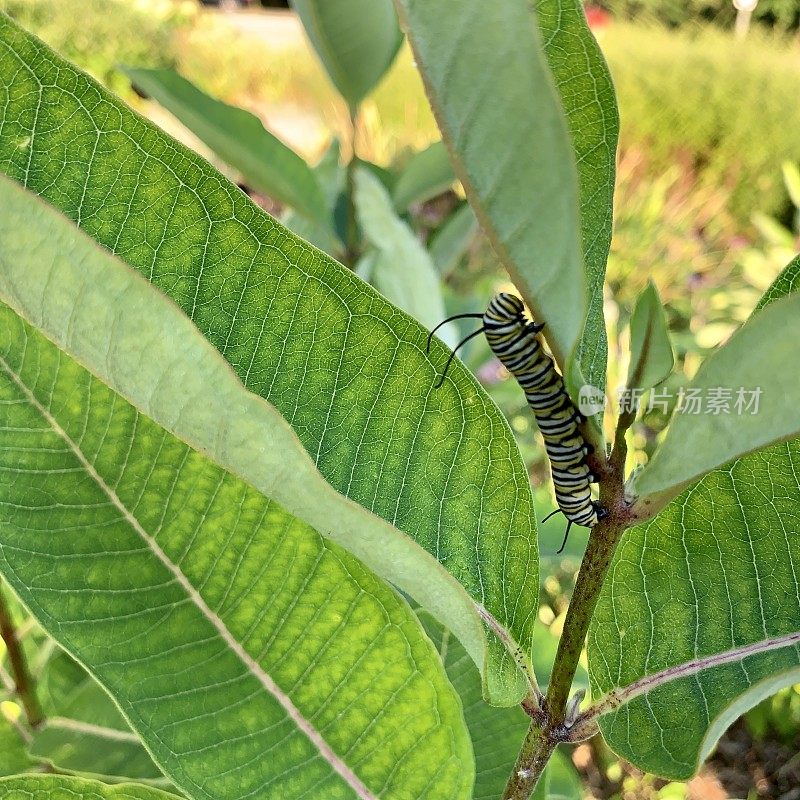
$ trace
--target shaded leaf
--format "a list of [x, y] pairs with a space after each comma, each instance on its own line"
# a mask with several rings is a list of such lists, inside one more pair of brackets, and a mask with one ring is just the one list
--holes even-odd
[[[482, 0], [396, 0], [434, 112], [458, 176], [483, 229], [537, 320], [547, 321], [546, 338], [561, 368], [571, 362], [587, 317], [588, 291], [582, 260], [579, 226], [578, 178], [567, 124], [544, 53], [540, 34], [530, 14], [528, 0], [487, 3]], [[574, 374], [568, 372], [570, 386], [575, 390]]]
[[53, 766], [61, 773], [95, 776], [108, 782], [134, 780], [162, 785], [165, 789], [170, 785], [149, 757], [138, 736], [131, 732], [77, 722], [69, 718], [58, 717], [47, 721], [41, 729], [36, 731], [27, 750], [33, 758]]
[[546, 772], [548, 779], [548, 800], [581, 800], [586, 796], [581, 780], [570, 759], [562, 749], [554, 752], [548, 765]]
[[478, 223], [469, 204], [465, 203], [452, 213], [429, 243], [429, 252], [440, 275], [445, 275], [457, 267], [460, 259], [464, 256], [478, 231]]
[[[382, 294], [400, 308], [414, 317], [426, 327], [432, 329], [446, 317], [438, 276], [429, 255], [410, 227], [396, 214], [389, 195], [378, 179], [363, 167], [356, 170], [354, 200], [360, 226], [367, 240], [377, 250], [377, 256], [370, 265], [369, 282]], [[457, 331], [449, 324], [438, 331], [439, 338], [452, 347], [457, 343]]]
[[[340, 160], [341, 152], [339, 140], [334, 138], [316, 165], [312, 167], [325, 197], [328, 217], [324, 223], [311, 219], [289, 207], [281, 217], [281, 222], [291, 231], [330, 255], [338, 257], [343, 249], [337, 217], [337, 205], [345, 186], [345, 170]], [[331, 233], [334, 228], [337, 234]]]
[[223, 160], [239, 172], [247, 184], [278, 201], [291, 206], [319, 224], [329, 226], [328, 204], [317, 176], [301, 157], [264, 127], [260, 120], [252, 113], [210, 97], [186, 79], [170, 69], [144, 69], [127, 67], [124, 71], [138, 88], [159, 102]]
[[109, 786], [96, 781], [72, 777], [49, 775], [28, 775], [0, 779], [0, 797], [4, 800], [63, 800], [67, 798], [74, 800], [174, 800], [177, 796], [154, 788], [133, 784], [127, 784], [119, 786]]
[[[497, 800], [501, 795], [514, 765], [530, 721], [529, 717], [519, 707], [498, 709], [490, 706], [482, 699], [480, 674], [460, 643], [427, 612], [417, 611], [426, 631], [441, 655], [448, 676], [462, 700], [465, 718], [471, 737], [475, 756], [476, 774], [472, 800]], [[582, 797], [582, 788], [577, 773], [567, 757], [561, 751], [555, 751], [537, 787], [537, 797], [547, 800], [562, 798], [578, 800]], [[537, 630], [537, 646], [541, 641]]]
[[443, 193], [453, 185], [455, 177], [446, 147], [443, 142], [435, 142], [425, 149], [414, 154], [399, 174], [393, 193], [394, 206], [401, 214], [412, 205], [424, 202]]
[[[775, 302], [745, 323], [730, 339], [707, 358], [687, 387], [687, 393], [697, 391], [706, 405], [702, 414], [675, 412], [664, 440], [649, 463], [636, 478], [636, 491], [644, 496], [677, 494], [679, 489], [713, 469], [739, 456], [796, 435], [800, 430], [800, 371], [786, 368], [800, 339], [800, 296], [790, 296]], [[710, 412], [707, 408], [715, 398], [718, 402]]]
[[383, 186], [391, 196], [394, 189], [397, 179], [396, 173], [389, 169], [367, 160], [356, 157], [356, 164], [360, 167], [373, 175]]
[[[43, 627], [105, 687], [163, 772], [191, 798], [243, 797], [269, 790], [285, 797], [469, 796], [471, 752], [459, 704], [413, 614], [393, 590], [270, 498], [278, 496], [307, 513], [318, 507], [323, 530], [355, 531], [369, 514], [326, 487], [280, 417], [264, 401], [244, 391], [221, 357], [174, 305], [140, 275], [96, 245], [40, 200], [4, 178], [0, 184], [4, 213], [0, 221], [0, 300], [13, 302], [27, 321], [3, 304], [0, 313], [0, 570]], [[249, 485], [223, 470], [203, 453], [247, 476]], [[262, 462], [260, 476], [245, 465], [253, 455]], [[382, 553], [391, 559], [392, 544], [381, 534]], [[325, 495], [347, 515], [343, 520], [325, 500]], [[169, 421], [178, 439], [153, 420]]]
[[49, 658], [44, 671], [37, 682], [45, 714], [45, 724], [34, 732], [29, 748], [31, 754], [53, 765], [61, 772], [90, 773], [108, 779], [130, 779], [167, 782], [161, 772], [152, 761], [138, 736], [134, 734], [107, 693], [80, 665], [59, 649]]
[[[11, 702], [1, 689], [0, 692], [0, 777], [10, 776], [25, 772], [40, 764], [29, 755], [20, 732], [7, 717], [11, 710]], [[15, 710], [21, 712], [18, 706]]]
[[292, 0], [292, 5], [298, 14], [310, 40], [334, 85], [352, 108], [356, 107], [367, 94], [373, 89], [392, 63], [402, 41], [396, 14], [391, 0]]
[[674, 359], [664, 310], [656, 289], [651, 280], [638, 298], [630, 322], [630, 346], [631, 352], [627, 383], [628, 388], [648, 389], [660, 383], [671, 373], [674, 363]]
[[[404, 532], [445, 566], [428, 590], [452, 586], [450, 575], [507, 631], [520, 650], [512, 657], [496, 637], [491, 637], [489, 658], [469, 621], [447, 621], [485, 672], [488, 693], [494, 701], [514, 705], [528, 688], [517, 664], [528, 665], [537, 604], [538, 560], [530, 482], [511, 433], [498, 410], [464, 368], [455, 363], [442, 390], [432, 389], [448, 353], [435, 341], [430, 358], [424, 352], [427, 333], [343, 267], [290, 234], [200, 158], [130, 111], [95, 83], [6, 20], [0, 18], [0, 72], [9, 90], [0, 99], [0, 169], [54, 203], [103, 245], [124, 259], [175, 300], [230, 364], [247, 389], [268, 399], [290, 424], [324, 477], [338, 490]], [[448, 604], [438, 603], [438, 614], [448, 615]]]
[[[666, 507], [654, 520], [626, 532], [617, 551], [592, 621], [588, 644], [593, 697], [647, 678], [644, 687], [617, 710], [600, 717], [601, 732], [616, 752], [645, 771], [680, 779], [693, 775], [726, 728], [743, 712], [782, 687], [800, 681], [800, 549], [796, 523], [800, 516], [800, 440], [794, 439], [745, 456], [709, 474]], [[784, 304], [783, 295], [800, 287], [800, 258], [790, 265], [767, 293], [764, 303]], [[748, 326], [769, 312], [768, 308], [758, 311]], [[664, 670], [670, 671], [655, 683], [652, 678]], [[689, 442], [687, 454], [698, 446]]]
[[473, 800], [497, 800], [501, 795], [514, 764], [530, 721], [520, 707], [496, 708], [487, 704], [482, 697], [480, 673], [460, 643], [427, 612], [417, 611], [426, 631], [441, 655], [447, 674], [463, 704], [465, 720], [472, 740], [476, 770]]
[[606, 380], [607, 340], [603, 312], [603, 285], [611, 238], [619, 117], [613, 84], [605, 59], [588, 25], [581, 0], [536, 0], [535, 9], [542, 35], [544, 51], [560, 97], [571, 136], [578, 173], [581, 237], [584, 267], [586, 271], [589, 297], [586, 324], [577, 354], [584, 378], [588, 383], [602, 390]]

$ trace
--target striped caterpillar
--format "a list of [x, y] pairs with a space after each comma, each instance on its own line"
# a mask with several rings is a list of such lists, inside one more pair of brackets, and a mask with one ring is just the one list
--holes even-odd
[[[564, 541], [558, 552], [563, 552], [572, 524], [592, 527], [609, 512], [598, 502], [591, 499], [591, 484], [597, 480], [586, 463], [586, 457], [593, 451], [580, 432], [579, 425], [584, 419], [571, 400], [549, 354], [545, 351], [539, 335], [544, 326], [527, 318], [522, 300], [510, 293], [498, 293], [490, 302], [485, 314], [461, 314], [444, 321], [466, 317], [481, 318], [482, 327], [462, 340], [456, 349], [483, 331], [492, 351], [521, 386], [542, 434], [549, 460], [558, 508], [554, 513], [562, 512], [568, 521]], [[441, 386], [455, 354], [455, 349], [449, 358], [437, 387]], [[430, 343], [435, 327], [428, 339], [428, 348]]]

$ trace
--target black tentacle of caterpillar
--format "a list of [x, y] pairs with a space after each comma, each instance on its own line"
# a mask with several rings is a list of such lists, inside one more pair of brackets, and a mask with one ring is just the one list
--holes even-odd
[[[563, 542], [557, 553], [563, 552], [572, 524], [592, 527], [609, 513], [598, 501], [592, 500], [590, 484], [597, 480], [586, 463], [586, 457], [593, 451], [580, 432], [579, 425], [584, 419], [571, 400], [549, 354], [544, 350], [539, 335], [544, 326], [526, 318], [523, 302], [517, 296], [500, 292], [490, 302], [485, 314], [461, 314], [444, 321], [468, 317], [482, 319], [482, 327], [462, 340], [451, 354], [437, 386], [441, 386], [458, 348], [482, 331], [493, 353], [516, 379], [522, 388], [542, 434], [550, 464], [558, 508], [545, 518], [543, 522], [556, 513], [563, 513], [568, 522]], [[433, 334], [438, 326], [428, 336], [428, 350]]]

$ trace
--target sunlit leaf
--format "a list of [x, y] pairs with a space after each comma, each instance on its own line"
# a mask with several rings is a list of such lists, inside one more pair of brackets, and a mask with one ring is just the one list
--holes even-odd
[[[238, 797], [271, 789], [286, 798], [345, 796], [426, 796], [430, 792], [466, 798], [470, 790], [470, 748], [459, 705], [428, 642], [404, 601], [354, 559], [301, 521], [316, 512], [323, 532], [356, 532], [368, 518], [378, 523], [385, 555], [394, 559], [388, 525], [327, 487], [281, 417], [262, 400], [246, 392], [224, 361], [175, 305], [139, 274], [98, 246], [45, 203], [3, 177], [0, 183], [0, 301], [13, 303], [0, 308], [0, 571], [45, 629], [105, 687], [160, 768], [190, 798]], [[287, 514], [286, 505], [300, 511], [300, 520]]]
[[578, 178], [568, 126], [527, 0], [488, 3], [483, 0], [398, 0], [398, 6], [438, 123], [457, 173], [482, 227], [536, 318], [547, 323], [546, 338], [560, 365], [566, 365], [575, 352], [587, 318], [588, 292], [581, 251]]
[[800, 168], [796, 163], [789, 161], [785, 161], [781, 166], [784, 183], [789, 194], [791, 200], [797, 210], [800, 210]]
[[584, 379], [593, 386], [604, 389], [606, 379], [607, 341], [603, 312], [603, 285], [611, 238], [619, 117], [612, 80], [603, 55], [588, 25], [582, 0], [538, 0], [535, 4], [536, 17], [542, 33], [544, 51], [560, 97], [571, 136], [578, 173], [582, 249], [589, 295], [589, 306], [578, 355]]
[[666, 436], [651, 461], [636, 479], [636, 491], [643, 496], [671, 493], [739, 456], [800, 434], [800, 370], [787, 368], [800, 337], [800, 296], [789, 296], [773, 303], [748, 321], [724, 344], [709, 356], [686, 388], [686, 395], [695, 392], [702, 402], [699, 412], [676, 410]]
[[[436, 602], [437, 613], [463, 640], [472, 657], [486, 670], [487, 691], [494, 701], [513, 705], [527, 689], [518, 664], [529, 664], [537, 602], [538, 561], [530, 482], [511, 434], [499, 412], [465, 369], [455, 363], [442, 389], [433, 389], [448, 352], [435, 341], [430, 357], [425, 352], [426, 332], [347, 270], [289, 233], [202, 160], [129, 110], [93, 82], [4, 18], [0, 18], [0, 73], [8, 89], [0, 100], [0, 169], [52, 202], [99, 242], [134, 267], [177, 302], [232, 367], [247, 389], [267, 399], [287, 420], [324, 477], [334, 488], [405, 533], [445, 567], [426, 576], [423, 591], [452, 596], [457, 580], [520, 648], [512, 657], [494, 636], [487, 659], [473, 604]], [[398, 565], [376, 546], [361, 552], [377, 570], [409, 591], [420, 570], [390, 576]]]

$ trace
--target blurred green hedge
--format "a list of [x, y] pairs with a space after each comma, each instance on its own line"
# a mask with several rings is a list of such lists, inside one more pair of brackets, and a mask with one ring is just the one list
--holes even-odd
[[800, 105], [797, 101], [800, 70], [800, 47], [775, 34], [754, 31], [744, 42], [735, 40], [731, 33], [707, 27], [673, 30], [640, 24], [615, 23], [603, 31], [601, 39], [618, 90], [622, 121], [622, 149], [634, 147], [643, 153], [652, 176], [677, 165], [702, 187], [714, 186], [728, 191], [727, 209], [742, 230], [749, 229], [751, 214], [757, 210], [783, 218], [790, 207], [780, 170], [783, 160], [800, 161]]
[[[702, 197], [713, 193], [714, 223], [719, 228], [727, 228], [728, 239], [734, 234], [754, 233], [750, 218], [756, 210], [789, 222], [792, 209], [782, 182], [781, 162], [800, 162], [800, 104], [797, 103], [800, 48], [795, 38], [755, 28], [744, 42], [736, 41], [731, 32], [711, 25], [688, 25], [677, 29], [617, 20], [597, 32], [616, 81], [622, 118], [622, 151], [635, 152], [641, 180], [654, 182], [671, 169], [679, 169], [683, 187], [680, 192], [697, 189]], [[226, 25], [224, 14], [202, 13], [196, 0], [0, 0], [0, 6], [71, 60], [89, 71], [120, 94], [130, 95], [130, 83], [115, 67], [122, 63], [147, 67], [173, 66], [208, 90], [234, 103], [273, 109], [277, 105], [311, 109], [330, 123], [337, 119], [330, 87], [309, 52], [303, 48], [274, 54], [267, 44], [243, 35]], [[387, 154], [420, 146], [437, 135], [411, 58], [404, 52], [364, 116], [361, 146], [367, 157], [383, 162]], [[636, 15], [637, 9], [674, 9], [668, 21], [702, 16], [704, 8], [733, 14], [730, 0], [604, 0], [623, 15]], [[799, 0], [759, 0], [759, 13], [792, 7], [800, 15]], [[715, 231], [724, 247], [726, 230]]]
[[[596, 0], [590, 4], [603, 8], [620, 19], [656, 21], [671, 26], [683, 25], [693, 22], [710, 22], [727, 27], [731, 26], [736, 16], [736, 11], [731, 0]], [[760, 0], [753, 14], [753, 20], [785, 30], [793, 30], [800, 26], [800, 4], [795, 0]]]
[[152, 66], [174, 66], [173, 35], [176, 29], [187, 22], [197, 13], [198, 7], [193, 0], [71, 0], [0, 0], [0, 9], [41, 38], [68, 59], [79, 65], [116, 92], [126, 95], [130, 90], [129, 80], [115, 68], [120, 64], [145, 64]]

